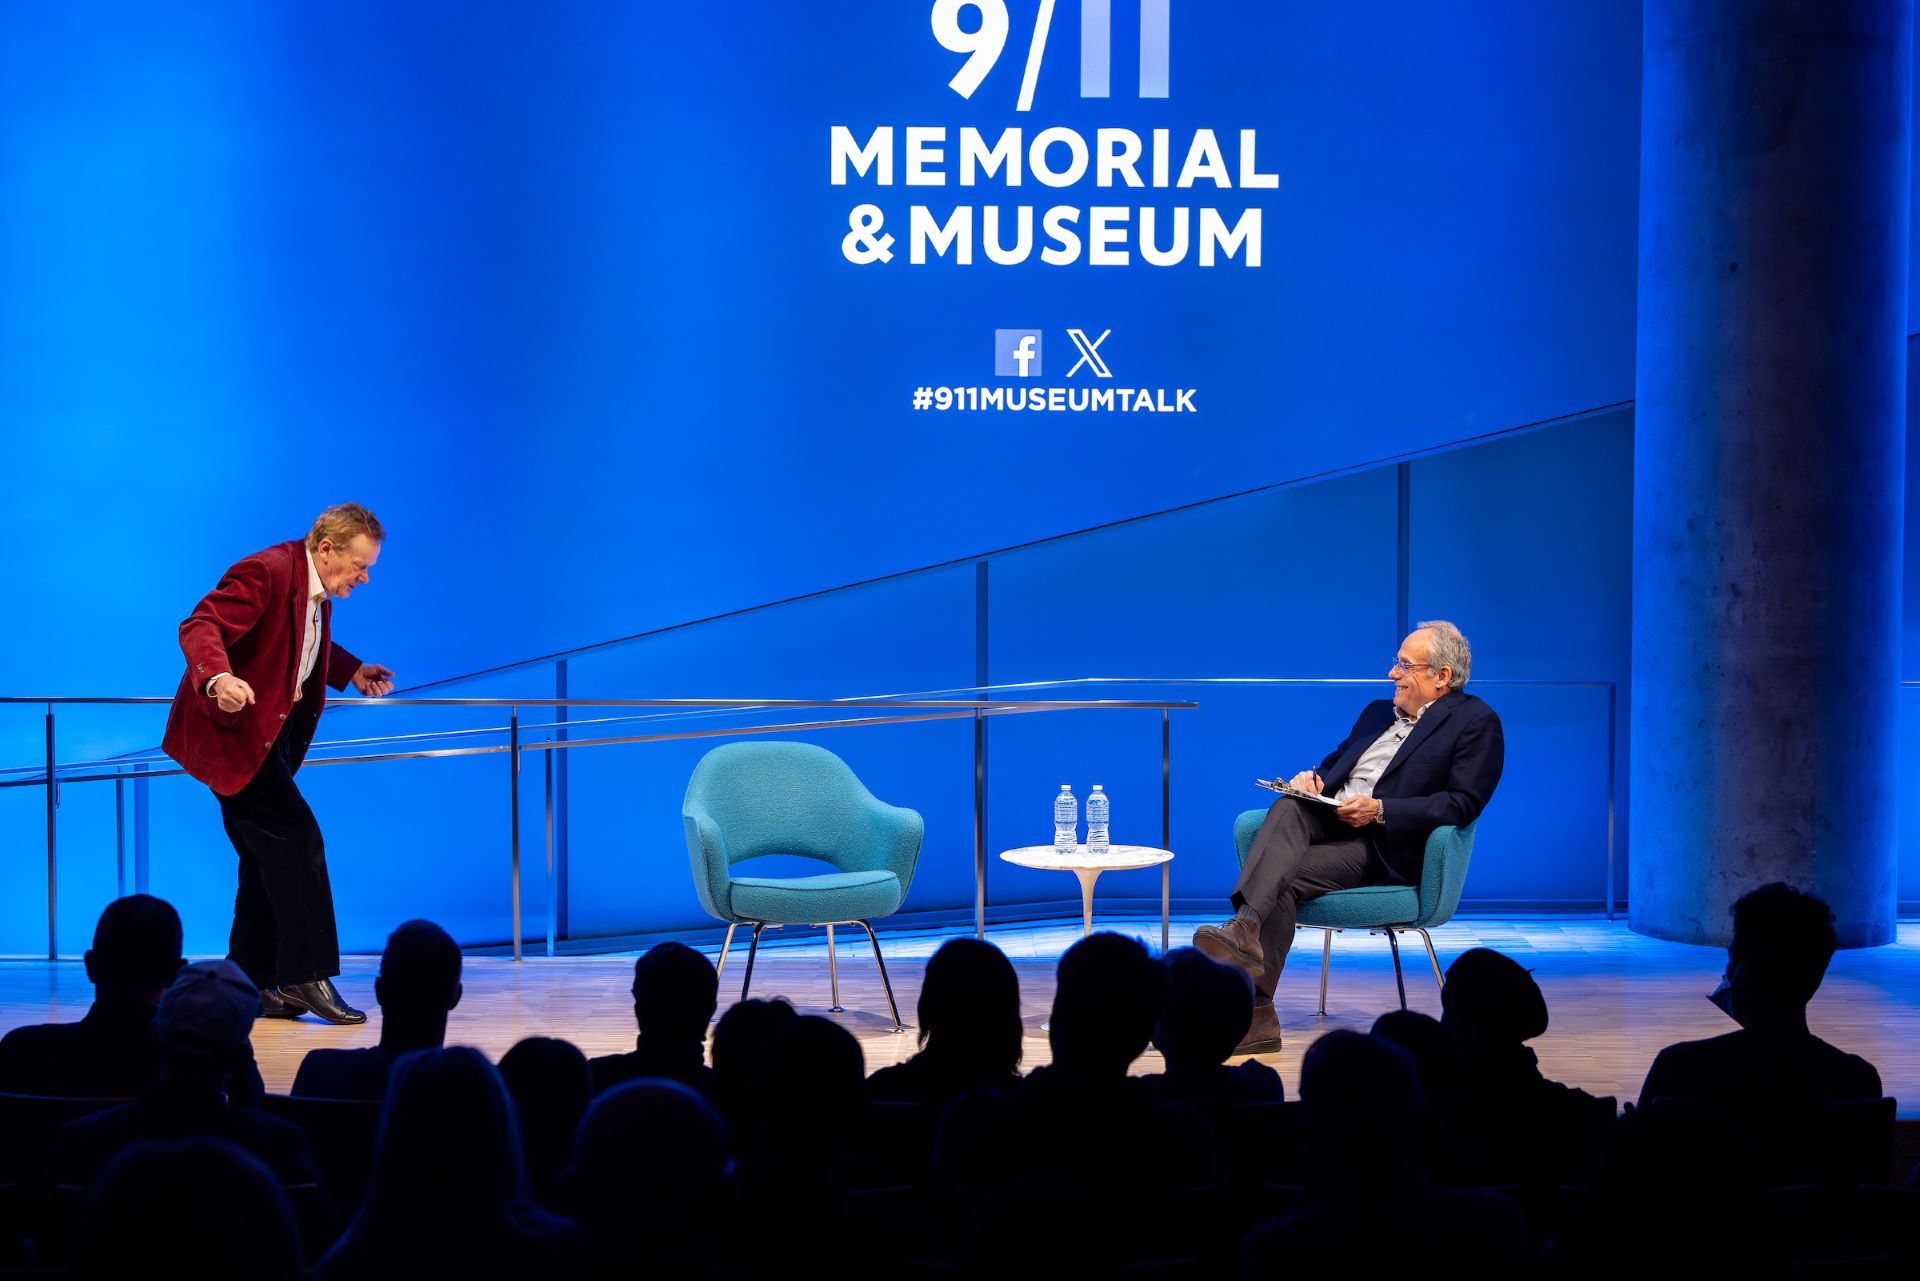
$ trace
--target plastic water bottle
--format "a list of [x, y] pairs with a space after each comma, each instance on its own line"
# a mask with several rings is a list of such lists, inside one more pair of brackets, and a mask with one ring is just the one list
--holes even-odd
[[1086, 802], [1087, 851], [1090, 856], [1103, 856], [1109, 853], [1109, 799], [1100, 785], [1095, 784]]
[[1075, 852], [1077, 844], [1078, 802], [1072, 793], [1069, 785], [1062, 785], [1054, 803], [1055, 836], [1054, 847], [1057, 854], [1070, 855]]

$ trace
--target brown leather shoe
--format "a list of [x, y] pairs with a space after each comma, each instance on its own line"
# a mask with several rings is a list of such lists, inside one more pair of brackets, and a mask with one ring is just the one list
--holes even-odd
[[1219, 926], [1203, 926], [1196, 930], [1193, 939], [1193, 946], [1215, 961], [1244, 969], [1257, 983], [1263, 971], [1263, 951], [1257, 926], [1237, 915]]
[[1247, 1033], [1235, 1049], [1234, 1054], [1259, 1054], [1277, 1052], [1282, 1048], [1282, 1032], [1274, 1005], [1269, 1001], [1254, 1004], [1252, 1021]]

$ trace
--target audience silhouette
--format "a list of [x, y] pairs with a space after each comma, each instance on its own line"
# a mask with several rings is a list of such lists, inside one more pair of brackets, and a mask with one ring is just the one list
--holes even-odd
[[109, 1162], [90, 1188], [77, 1223], [70, 1275], [85, 1281], [123, 1281], [138, 1277], [175, 1277], [206, 1281], [297, 1281], [301, 1276], [301, 1235], [286, 1194], [270, 1170], [246, 1151], [220, 1139], [194, 1138], [136, 1143]]
[[715, 1025], [712, 1044], [713, 1098], [726, 1121], [737, 1158], [751, 1155], [759, 1146], [760, 1123], [756, 1109], [758, 1079], [768, 1042], [780, 1027], [798, 1017], [790, 1002], [779, 998], [743, 1000], [730, 1007]]
[[1404, 1262], [1417, 1272], [1432, 1275], [1512, 1270], [1531, 1252], [1525, 1221], [1511, 1201], [1491, 1193], [1439, 1190], [1419, 1170], [1414, 1159], [1423, 1101], [1413, 1062], [1405, 1052], [1385, 1039], [1345, 1029], [1325, 1033], [1305, 1052], [1299, 1095], [1305, 1110], [1309, 1165], [1315, 1176], [1315, 1199], [1307, 1209], [1256, 1228], [1243, 1245], [1242, 1276], [1271, 1277], [1302, 1269], [1330, 1270], [1350, 1263], [1362, 1242], [1367, 1257]]
[[182, 967], [182, 926], [171, 904], [143, 893], [110, 902], [98, 920], [92, 946], [82, 960], [96, 993], [92, 1007], [78, 1023], [19, 1027], [0, 1039], [0, 1092], [64, 1097], [131, 1098], [147, 1087], [158, 1075], [161, 1053], [151, 1025], [159, 999]]
[[413, 1051], [394, 1063], [366, 1198], [358, 1213], [317, 1269], [318, 1278], [417, 1278], [427, 1276], [539, 1276], [577, 1272], [588, 1258], [585, 1239], [575, 1226], [540, 1209], [527, 1200], [517, 1119], [501, 1075], [478, 1051], [464, 1046]]
[[1668, 1046], [1654, 1059], [1640, 1093], [1642, 1105], [1661, 1097], [1726, 1101], [1820, 1102], [1881, 1097], [1881, 1080], [1875, 1068], [1864, 1059], [1837, 1049], [1808, 1030], [1807, 1008], [1821, 984], [1837, 945], [1833, 914], [1824, 901], [1777, 882], [1748, 893], [1733, 905], [1734, 934], [1729, 948], [1724, 994], [1715, 993], [1740, 1029], [1718, 1037]]
[[1144, 1078], [1162, 1102], [1184, 1101], [1206, 1106], [1281, 1101], [1285, 1096], [1278, 1072], [1252, 1058], [1233, 1066], [1226, 1062], [1246, 1034], [1252, 1018], [1253, 983], [1243, 969], [1219, 964], [1193, 947], [1175, 949], [1164, 958], [1169, 983], [1167, 1001], [1152, 1040], [1165, 1059], [1165, 1072]]
[[1476, 1183], [1556, 1184], [1585, 1178], [1593, 1157], [1587, 1137], [1599, 1112], [1612, 1113], [1589, 1093], [1547, 1079], [1539, 1069], [1537, 1056], [1525, 1043], [1546, 1033], [1550, 1019], [1544, 996], [1530, 972], [1512, 958], [1491, 949], [1476, 948], [1463, 953], [1448, 969], [1442, 995], [1442, 1024], [1452, 1035], [1460, 1055], [1445, 1121], [1462, 1143], [1459, 1156], [1478, 1172], [1462, 1176]]
[[232, 1076], [254, 1072], [249, 1036], [260, 1007], [259, 990], [245, 972], [227, 959], [185, 965], [161, 997], [153, 1022], [160, 1049], [159, 1074], [133, 1102], [73, 1120], [60, 1131], [51, 1158], [56, 1183], [85, 1187], [113, 1156], [133, 1144], [152, 1139], [216, 1138], [230, 1141], [258, 1158], [283, 1184], [318, 1184], [319, 1175], [308, 1141], [297, 1127], [249, 1107], [232, 1105], [224, 1093]]
[[575, 1132], [595, 1091], [585, 1055], [569, 1041], [548, 1037], [529, 1037], [517, 1042], [497, 1064], [517, 1112], [529, 1191], [534, 1200], [548, 1209], [559, 1209], [565, 1172], [572, 1159]]
[[1031, 1173], [1062, 1178], [1083, 1190], [1102, 1216], [1104, 1238], [1140, 1252], [1152, 1249], [1162, 1226], [1138, 1211], [1141, 1194], [1222, 1182], [1225, 1172], [1213, 1130], [1190, 1104], [1160, 1105], [1144, 1080], [1127, 1075], [1129, 1066], [1146, 1048], [1164, 1007], [1168, 984], [1166, 971], [1137, 941], [1112, 933], [1096, 933], [1074, 944], [1059, 962], [1049, 1028], [1053, 1062], [1030, 1073], [1015, 1092], [983, 1089], [958, 1099], [947, 1111], [937, 1133], [933, 1163], [936, 1181], [961, 1198], [1013, 1176]]
[[831, 1269], [837, 1260], [852, 1262], [872, 1245], [866, 1234], [850, 1231], [850, 1191], [875, 1182], [870, 1167], [851, 1150], [863, 1101], [864, 1055], [854, 1035], [828, 1018], [803, 1015], [783, 1022], [768, 1035], [754, 1080], [752, 1113], [761, 1125], [760, 1143], [746, 1149], [735, 1182], [742, 1218], [785, 1246], [798, 1264], [817, 1271]]
[[381, 1014], [379, 1042], [375, 1047], [341, 1049], [323, 1048], [310, 1051], [302, 1062], [289, 1092], [297, 1096], [378, 1101], [385, 1098], [392, 1064], [405, 1053], [444, 1045], [448, 1014], [457, 1006], [463, 993], [461, 951], [444, 929], [428, 920], [407, 920], [389, 935], [374, 988]]
[[1478, 1143], [1461, 1137], [1454, 1124], [1457, 1084], [1461, 1070], [1460, 1050], [1451, 1031], [1434, 1017], [1414, 1010], [1393, 1010], [1376, 1019], [1370, 1034], [1400, 1048], [1412, 1062], [1421, 1090], [1424, 1106], [1418, 1149], [1419, 1166], [1438, 1182], [1462, 1187], [1492, 1181], [1499, 1176], [1491, 1172], [1499, 1162]]
[[624, 1081], [647, 1076], [676, 1080], [709, 1096], [714, 1089], [712, 1071], [706, 1066], [704, 1048], [708, 1028], [717, 1007], [718, 978], [714, 965], [702, 954], [678, 942], [664, 942], [653, 947], [635, 961], [632, 995], [638, 1034], [634, 1051], [591, 1059], [592, 1087], [596, 1094]]
[[880, 1069], [866, 1080], [868, 1099], [942, 1106], [971, 1090], [985, 1085], [1007, 1090], [1018, 1085], [1023, 1035], [1017, 974], [1003, 952], [989, 942], [959, 936], [944, 942], [927, 963], [918, 1005], [920, 1051], [906, 1062]]
[[[0, 1085], [70, 1098], [15, 1098], [0, 1194], [0, 1263], [68, 1264], [70, 1276], [272, 1277], [314, 1277], [826, 1275], [875, 1257], [944, 1276], [1217, 1275], [1238, 1259], [1244, 1277], [1349, 1264], [1357, 1248], [1412, 1272], [1617, 1269], [1623, 1257], [1681, 1269], [1796, 1263], [1897, 1272], [1915, 1261], [1909, 1190], [1859, 1188], [1886, 1179], [1891, 1110], [1873, 1066], [1813, 1035], [1805, 1014], [1835, 950], [1832, 914], [1818, 898], [1772, 884], [1737, 902], [1721, 1003], [1741, 1030], [1665, 1049], [1648, 1071], [1641, 1110], [1616, 1123], [1611, 1103], [1546, 1079], [1529, 1044], [1550, 1026], [1545, 994], [1519, 962], [1484, 947], [1463, 953], [1448, 971], [1440, 1021], [1406, 1010], [1380, 1016], [1370, 1034], [1331, 1030], [1306, 1050], [1297, 1105], [1283, 1105], [1279, 1076], [1261, 1063], [1229, 1064], [1252, 1008], [1245, 974], [1184, 947], [1157, 961], [1136, 941], [1110, 933], [1081, 939], [1059, 961], [1049, 1028], [1052, 1062], [1022, 1077], [1019, 981], [1000, 950], [969, 937], [947, 941], [928, 962], [920, 999], [921, 1049], [907, 1062], [866, 1077], [861, 1043], [843, 1026], [775, 999], [738, 1002], [714, 1026], [711, 1070], [701, 1051], [718, 986], [707, 958], [677, 943], [652, 948], [634, 965], [635, 1050], [592, 1061], [563, 1039], [525, 1038], [494, 1067], [476, 1049], [440, 1047], [461, 992], [459, 949], [438, 925], [410, 920], [389, 937], [376, 990], [383, 1016], [379, 1047], [313, 1051], [297, 1072], [296, 1092], [330, 1098], [385, 1098], [375, 1150], [333, 1140], [348, 1103], [272, 1104], [326, 1142], [265, 1111], [250, 1041], [260, 997], [248, 977], [226, 960], [181, 965], [179, 918], [165, 902], [138, 894], [107, 907], [86, 960], [97, 1000], [80, 1023], [19, 1029], [0, 1042]], [[341, 1234], [321, 1170], [358, 1211]], [[1128, 1075], [1151, 1038], [1165, 1059], [1159, 1075]], [[118, 1090], [134, 1101], [78, 1115]]]
[[566, 1204], [593, 1244], [595, 1276], [673, 1276], [699, 1270], [698, 1265], [719, 1253], [722, 1273], [726, 1272], [726, 1251], [720, 1250], [729, 1194], [727, 1180], [730, 1164], [726, 1126], [716, 1109], [698, 1091], [667, 1079], [642, 1079], [620, 1084], [594, 1098], [579, 1126], [573, 1162], [566, 1176]]

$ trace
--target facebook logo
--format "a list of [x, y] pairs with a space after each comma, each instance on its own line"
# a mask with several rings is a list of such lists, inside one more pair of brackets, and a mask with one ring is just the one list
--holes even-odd
[[1042, 371], [1041, 358], [1042, 331], [1027, 329], [995, 329], [995, 375], [999, 377], [1039, 377]]

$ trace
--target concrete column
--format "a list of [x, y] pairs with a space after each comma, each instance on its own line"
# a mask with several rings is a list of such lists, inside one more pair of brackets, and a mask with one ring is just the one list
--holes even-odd
[[1900, 622], [1912, 0], [1646, 0], [1644, 40], [1635, 488], [1629, 915], [1634, 930], [1665, 939], [1723, 945], [1732, 931], [1728, 908], [1744, 892], [1777, 879], [1821, 895], [1835, 910], [1842, 947], [1880, 945], [1895, 935], [1896, 657]]

